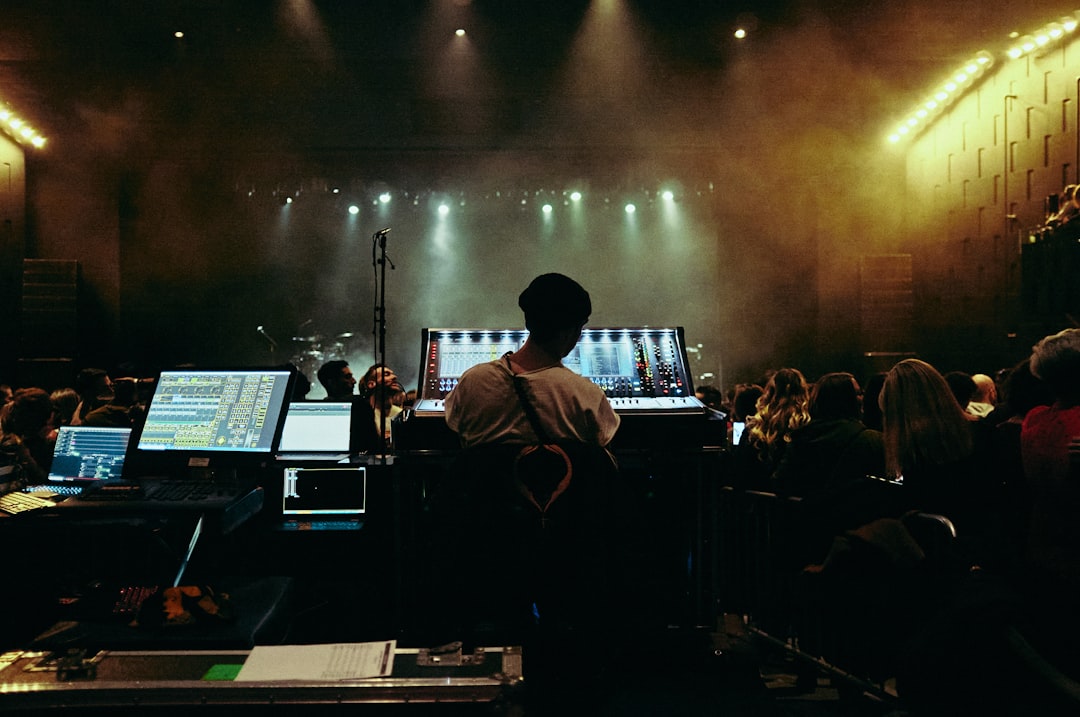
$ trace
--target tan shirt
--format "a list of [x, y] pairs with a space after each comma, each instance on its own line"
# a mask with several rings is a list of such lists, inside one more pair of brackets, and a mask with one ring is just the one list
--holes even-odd
[[[447, 425], [458, 434], [466, 447], [496, 443], [534, 444], [539, 441], [525, 414], [512, 382], [513, 375], [505, 358], [472, 367], [463, 374], [457, 386], [445, 399]], [[552, 440], [566, 439], [605, 446], [613, 439], [620, 421], [602, 390], [590, 381], [560, 364], [518, 374], [528, 382], [528, 395], [539, 416], [542, 425]]]

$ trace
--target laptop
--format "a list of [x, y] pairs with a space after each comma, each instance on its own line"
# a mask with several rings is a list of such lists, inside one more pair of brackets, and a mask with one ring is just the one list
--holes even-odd
[[352, 414], [352, 402], [339, 402], [319, 401], [315, 402], [293, 402], [289, 404], [276, 457], [280, 461], [292, 462], [299, 461], [320, 461], [337, 462], [349, 458]]
[[104, 480], [121, 479], [132, 428], [115, 427], [61, 426], [58, 431], [46, 488], [61, 492], [66, 487], [73, 487], [77, 490]]
[[315, 466], [285, 466], [282, 471], [282, 530], [357, 530], [361, 528], [366, 511], [367, 467], [354, 465]]

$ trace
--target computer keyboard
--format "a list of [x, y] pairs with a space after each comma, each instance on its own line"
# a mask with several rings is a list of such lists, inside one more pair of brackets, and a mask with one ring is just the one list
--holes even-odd
[[190, 500], [198, 500], [206, 498], [216, 491], [219, 487], [212, 483], [203, 481], [165, 480], [146, 486], [145, 491], [148, 498], [155, 500], [175, 501]]
[[113, 502], [138, 501], [173, 502], [196, 501], [240, 495], [237, 486], [206, 481], [197, 481], [178, 479], [164, 479], [139, 482], [113, 482], [102, 484], [84, 492], [77, 498], [88, 501], [109, 501]]
[[14, 492], [0, 496], [0, 511], [11, 514], [14, 514], [36, 509], [54, 507], [56, 504], [52, 501], [39, 496], [18, 492]]

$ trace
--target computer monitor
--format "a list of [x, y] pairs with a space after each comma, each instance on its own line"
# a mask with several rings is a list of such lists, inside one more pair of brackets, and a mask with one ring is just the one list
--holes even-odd
[[283, 368], [262, 369], [258, 368], [223, 369], [192, 368], [161, 371], [144, 423], [134, 445], [140, 464], [158, 464], [167, 468], [182, 464], [194, 467], [234, 466], [252, 463], [272, 456], [279, 443], [296, 372]]
[[287, 467], [283, 468], [282, 515], [286, 518], [320, 518], [354, 516], [363, 515], [366, 511], [366, 466], [350, 466], [316, 467], [311, 466]]
[[289, 406], [278, 451], [286, 454], [295, 453], [348, 453], [350, 448], [352, 412], [352, 402], [319, 401], [293, 402]]

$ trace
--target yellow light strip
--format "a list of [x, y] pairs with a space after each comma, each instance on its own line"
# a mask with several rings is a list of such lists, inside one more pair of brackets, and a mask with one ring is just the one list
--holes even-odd
[[43, 148], [48, 140], [6, 106], [0, 103], [0, 129], [17, 141], [23, 144], [29, 144], [37, 148]]
[[1018, 39], [1015, 44], [1008, 49], [1007, 53], [1008, 57], [1015, 60], [1025, 56], [1059, 41], [1076, 30], [1078, 26], [1078, 17], [1080, 17], [1080, 10], [1070, 16], [1066, 16]]
[[890, 142], [897, 143], [906, 136], [916, 134], [931, 122], [958, 97], [964, 93], [994, 65], [993, 56], [988, 52], [982, 51], [955, 70], [899, 124], [888, 137]]
[[[995, 58], [990, 52], [982, 51], [960, 69], [954, 72], [905, 118], [888, 136], [888, 142], [897, 143], [906, 137], [913, 137], [937, 118], [940, 113], [966, 91], [994, 65]], [[1018, 59], [1039, 51], [1044, 51], [1057, 43], [1061, 42], [1080, 27], [1080, 9], [1072, 14], [1050, 23], [1030, 34], [1016, 39], [1004, 54], [1009, 59]]]

